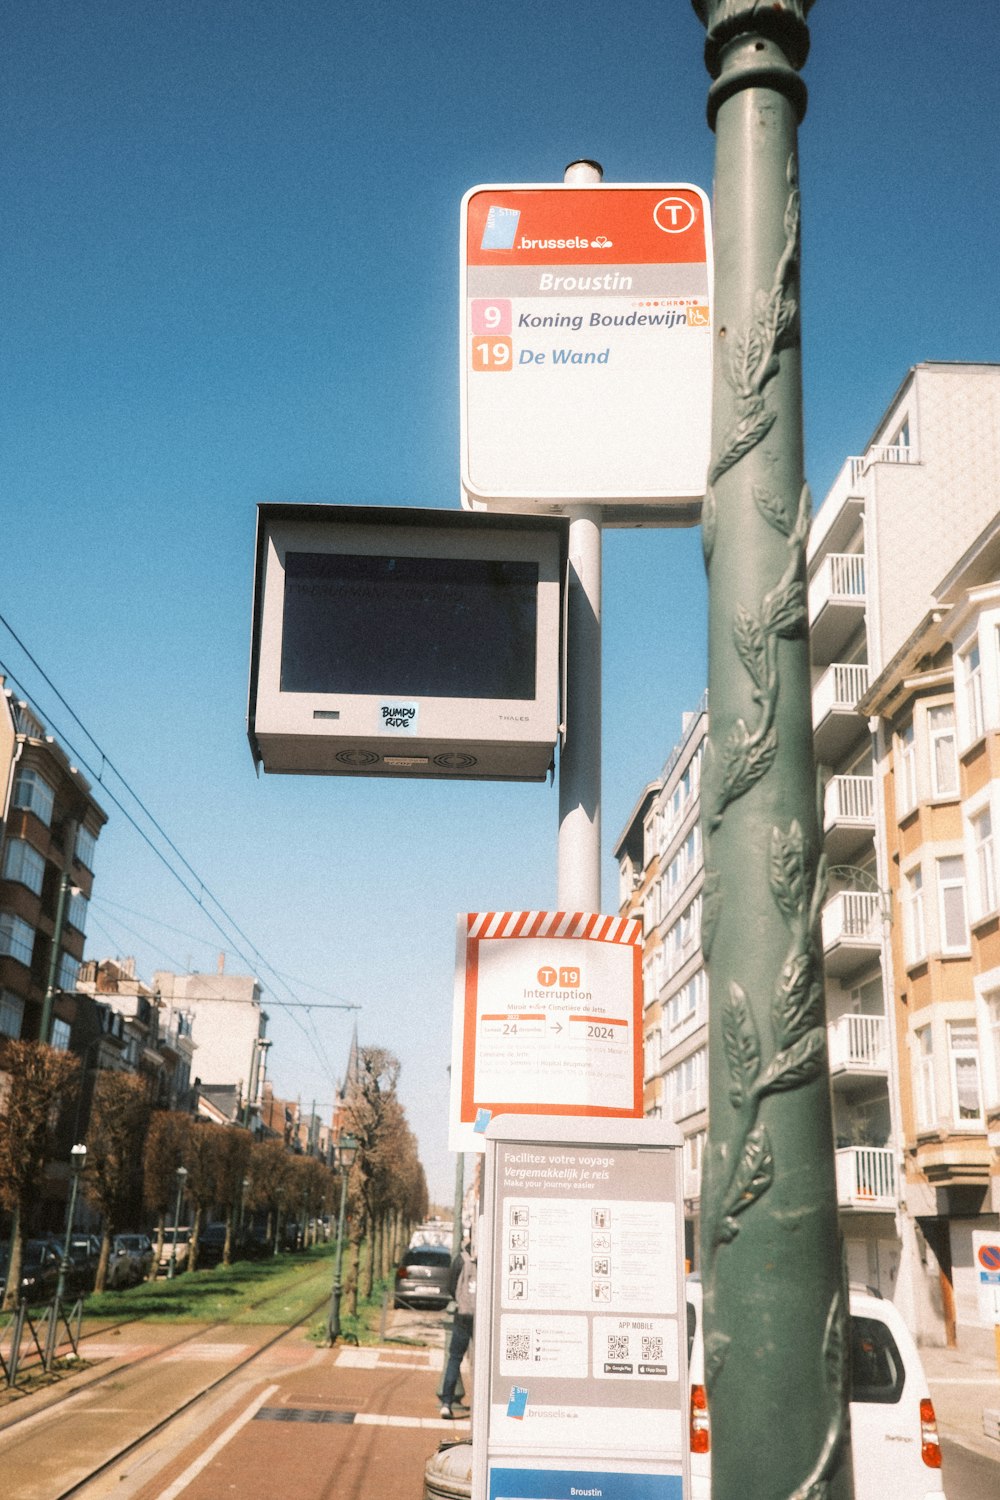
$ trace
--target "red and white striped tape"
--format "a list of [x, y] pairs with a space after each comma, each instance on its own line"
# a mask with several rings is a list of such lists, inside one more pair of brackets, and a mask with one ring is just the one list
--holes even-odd
[[518, 937], [581, 938], [627, 945], [642, 944], [642, 926], [637, 920], [591, 913], [581, 913], [525, 911], [472, 913], [467, 915], [468, 938], [514, 938]]

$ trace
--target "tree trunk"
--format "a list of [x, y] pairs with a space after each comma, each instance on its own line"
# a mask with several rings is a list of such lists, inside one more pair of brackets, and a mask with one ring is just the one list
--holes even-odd
[[23, 1256], [23, 1241], [21, 1231], [21, 1214], [17, 1206], [13, 1211], [10, 1242], [8, 1274], [3, 1301], [3, 1310], [10, 1310], [17, 1306]]
[[157, 1220], [155, 1241], [152, 1262], [147, 1279], [151, 1282], [156, 1281], [159, 1271], [161, 1258], [163, 1254], [165, 1231], [165, 1220], [166, 1216], [165, 1211], [160, 1213]]
[[106, 1288], [112, 1233], [111, 1226], [105, 1221], [102, 1237], [94, 1288], [95, 1294], [102, 1293]]

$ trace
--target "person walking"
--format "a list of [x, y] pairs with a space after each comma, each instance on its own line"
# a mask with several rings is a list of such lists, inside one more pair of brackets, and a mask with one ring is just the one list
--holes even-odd
[[454, 1420], [455, 1395], [461, 1364], [473, 1336], [477, 1274], [477, 1262], [472, 1252], [471, 1241], [467, 1239], [452, 1262], [449, 1289], [455, 1306], [449, 1352], [441, 1390], [441, 1419]]

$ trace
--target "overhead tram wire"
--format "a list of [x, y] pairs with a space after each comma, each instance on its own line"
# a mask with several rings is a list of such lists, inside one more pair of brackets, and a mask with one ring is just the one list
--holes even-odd
[[[55, 723], [52, 714], [38, 711], [58, 733], [61, 740], [147, 845], [241, 961], [254, 973], [264, 972], [272, 976], [292, 999], [286, 1001], [273, 992], [271, 1003], [280, 1008], [309, 1008], [296, 997], [284, 977], [265, 957], [203, 880], [166, 832], [140, 796], [118, 769], [1, 612], [0, 622], [102, 759], [101, 770], [96, 771], [68, 734]], [[125, 791], [198, 885], [197, 894], [103, 778], [110, 769]], [[0, 659], [0, 669], [35, 712], [33, 696], [7, 664]], [[314, 1049], [317, 1043], [296, 1015], [290, 1016]], [[206, 896], [228, 924], [228, 932], [205, 903]], [[233, 939], [233, 932], [238, 935], [255, 956], [252, 960]], [[319, 1057], [324, 1069], [332, 1072], [327, 1058]]]

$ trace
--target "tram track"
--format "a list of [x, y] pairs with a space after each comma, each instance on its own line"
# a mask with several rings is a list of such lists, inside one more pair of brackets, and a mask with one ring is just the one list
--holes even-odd
[[[284, 1339], [309, 1322], [327, 1303], [328, 1297], [323, 1295], [295, 1321], [280, 1327], [274, 1335], [163, 1414], [72, 1483], [52, 1496], [50, 1500], [69, 1500], [82, 1494], [88, 1486], [106, 1474], [207, 1398], [241, 1374]], [[194, 1334], [124, 1365], [117, 1366], [103, 1378], [110, 1380], [141, 1364], [163, 1358], [192, 1338], [204, 1339], [212, 1330], [233, 1325], [221, 1322], [211, 1325], [200, 1325]], [[91, 1389], [100, 1382], [95, 1381], [82, 1388]]]

